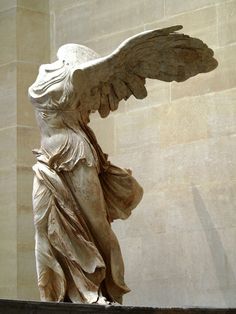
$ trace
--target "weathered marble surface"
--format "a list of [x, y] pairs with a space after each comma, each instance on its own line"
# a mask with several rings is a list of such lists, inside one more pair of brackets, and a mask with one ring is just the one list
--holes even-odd
[[36, 233], [36, 256], [39, 290], [43, 301], [61, 301], [69, 299], [73, 302], [91, 303], [122, 302], [122, 295], [129, 291], [124, 281], [124, 266], [118, 242], [111, 228], [111, 222], [116, 219], [126, 219], [142, 198], [142, 189], [132, 176], [130, 171], [118, 168], [110, 163], [98, 144], [95, 135], [88, 126], [90, 112], [98, 110], [101, 117], [107, 117], [111, 111], [117, 110], [120, 100], [127, 100], [132, 94], [138, 99], [146, 98], [145, 78], [151, 78], [168, 82], [172, 81], [181, 82], [200, 73], [209, 72], [216, 68], [217, 62], [213, 57], [213, 51], [200, 40], [175, 32], [182, 28], [180, 25], [164, 29], [144, 32], [126, 40], [111, 55], [101, 58], [87, 47], [74, 44], [63, 45], [59, 50], [56, 63], [41, 65], [37, 80], [29, 89], [29, 96], [34, 106], [41, 133], [41, 148], [35, 151], [37, 162], [34, 168], [35, 174], [33, 194], [34, 218]]

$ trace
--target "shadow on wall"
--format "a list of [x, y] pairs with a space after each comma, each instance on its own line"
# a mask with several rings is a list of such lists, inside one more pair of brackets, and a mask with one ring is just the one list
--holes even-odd
[[226, 307], [235, 307], [236, 303], [235, 297], [236, 298], [235, 294], [230, 287], [231, 284], [235, 285], [236, 281], [236, 277], [228, 259], [224, 246], [222, 242], [219, 234], [212, 221], [211, 217], [208, 212], [206, 207], [197, 187], [192, 184], [192, 188], [193, 200], [195, 208], [203, 228], [209, 247], [212, 257], [215, 268], [215, 273], [219, 283], [219, 288], [224, 299]]

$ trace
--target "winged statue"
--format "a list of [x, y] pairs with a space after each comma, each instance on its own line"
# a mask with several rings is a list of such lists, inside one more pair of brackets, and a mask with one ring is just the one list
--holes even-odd
[[213, 56], [213, 51], [199, 39], [177, 32], [183, 27], [178, 25], [167, 28], [142, 32], [124, 41], [117, 49], [107, 56], [101, 57], [91, 49], [77, 44], [66, 44], [59, 48], [56, 62], [41, 65], [37, 79], [29, 89], [29, 96], [34, 108], [41, 135], [41, 148], [33, 151], [38, 161], [33, 167], [34, 172], [33, 193], [33, 208], [35, 231], [35, 244], [36, 266], [41, 300], [62, 302], [107, 304], [113, 302], [122, 303], [122, 296], [129, 291], [124, 279], [124, 265], [118, 241], [110, 226], [114, 219], [126, 219], [141, 200], [143, 193], [142, 188], [134, 178], [130, 170], [120, 168], [113, 165], [100, 147], [92, 130], [88, 127], [90, 113], [97, 111], [103, 119], [111, 112], [117, 109], [121, 100], [126, 100], [132, 95], [140, 100], [147, 96], [145, 85], [146, 78], [170, 82], [182, 82], [198, 74], [211, 71], [217, 67], [217, 62]]

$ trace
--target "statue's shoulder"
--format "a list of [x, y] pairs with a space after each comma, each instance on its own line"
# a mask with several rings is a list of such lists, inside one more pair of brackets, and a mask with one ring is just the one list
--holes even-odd
[[64, 62], [58, 60], [50, 64], [42, 64], [39, 68], [39, 72], [35, 82], [30, 86], [28, 90], [28, 94], [30, 99], [33, 103], [41, 103], [46, 101], [49, 97], [52, 98], [53, 96], [60, 97], [64, 90], [66, 82], [70, 79], [70, 68], [66, 66]]

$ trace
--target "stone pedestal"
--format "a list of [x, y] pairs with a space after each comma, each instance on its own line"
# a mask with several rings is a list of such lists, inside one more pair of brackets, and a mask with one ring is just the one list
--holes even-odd
[[27, 301], [7, 300], [0, 300], [0, 314], [54, 314], [52, 313], [60, 314], [76, 314], [80, 313], [95, 314], [97, 313], [102, 314], [128, 314], [132, 313], [139, 314], [201, 314], [232, 314], [236, 313], [236, 309], [225, 309], [203, 308], [162, 308], [142, 307], [120, 306], [108, 306], [94, 305], [78, 304], [64, 303], [42, 302]]

